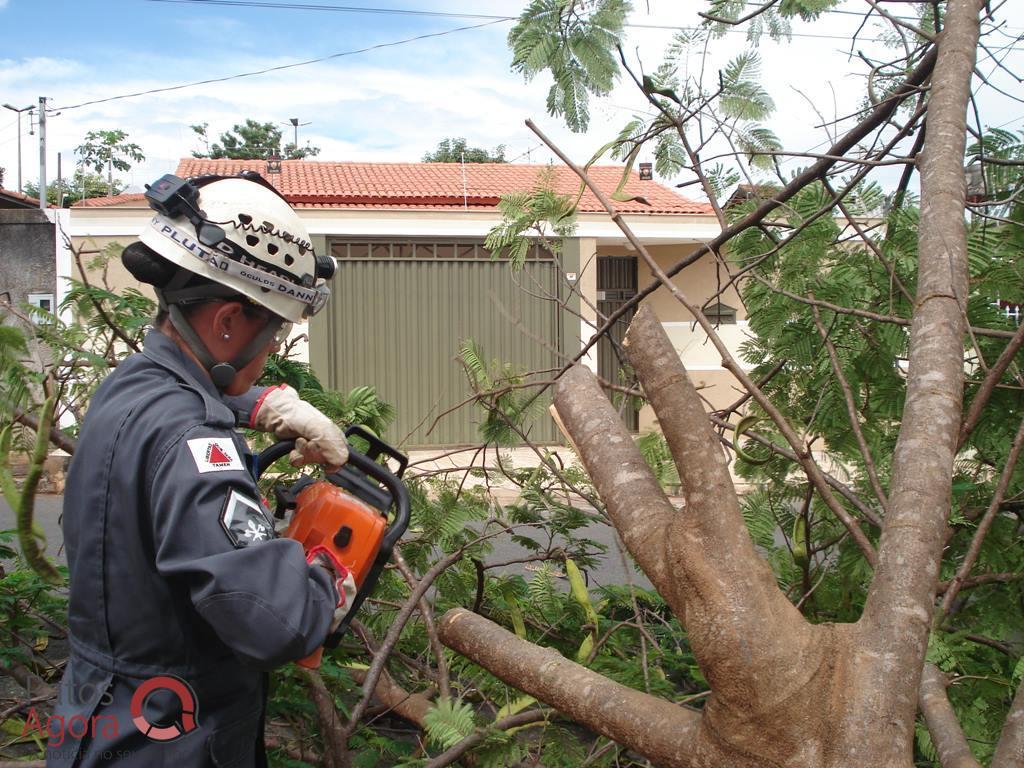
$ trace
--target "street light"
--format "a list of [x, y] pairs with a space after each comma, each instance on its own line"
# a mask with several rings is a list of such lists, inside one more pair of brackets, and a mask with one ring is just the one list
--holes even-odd
[[298, 127], [308, 125], [312, 122], [299, 123], [299, 118], [289, 118], [289, 122], [294, 128], [294, 145], [296, 152], [298, 149]]
[[[5, 102], [2, 106], [18, 114], [17, 125], [17, 145], [18, 165], [17, 169], [18, 179], [18, 192], [22, 194], [22, 163], [21, 140], [21, 114], [26, 111], [30, 112], [35, 108], [35, 104], [27, 107], [19, 109]], [[45, 195], [45, 190], [40, 194]]]

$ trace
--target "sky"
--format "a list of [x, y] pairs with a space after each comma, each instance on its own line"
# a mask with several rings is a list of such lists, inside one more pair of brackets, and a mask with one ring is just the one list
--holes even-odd
[[[47, 98], [47, 178], [55, 179], [59, 151], [65, 177], [73, 171], [74, 151], [88, 131], [120, 128], [142, 147], [146, 160], [119, 177], [133, 189], [174, 169], [179, 159], [203, 147], [190, 125], [206, 122], [212, 139], [248, 118], [278, 124], [288, 142], [295, 134], [289, 119], [299, 118], [299, 141], [320, 147], [319, 160], [414, 163], [446, 137], [465, 137], [471, 145], [490, 149], [504, 144], [506, 159], [544, 164], [555, 158], [523, 122], [530, 117], [572, 158], [583, 163], [633, 116], [649, 109], [635, 87], [624, 81], [608, 97], [593, 104], [590, 131], [578, 136], [546, 112], [547, 74], [528, 82], [512, 71], [507, 36], [513, 22], [499, 18], [519, 16], [526, 0], [277, 0], [288, 8], [259, 7], [261, 2], [187, 2], [160, 0], [0, 0], [0, 101], [21, 109]], [[789, 150], [820, 151], [830, 138], [822, 122], [854, 113], [862, 99], [867, 66], [849, 49], [865, 4], [851, 3], [811, 24], [795, 23], [790, 41], [760, 44], [763, 80], [777, 106], [769, 123]], [[655, 69], [675, 29], [694, 27], [705, 4], [696, 0], [635, 0], [624, 48], [647, 69]], [[987, 58], [979, 64], [1009, 95], [990, 89], [982, 101], [986, 123], [1016, 130], [1024, 126], [1023, 88]], [[684, 60], [684, 71], [714, 84], [715, 72], [747, 45], [743, 33], [730, 33]], [[1024, 0], [1006, 0], [1003, 17], [1011, 20], [996, 40], [1006, 64], [1024, 73], [1024, 12]], [[0, 107], [0, 166], [7, 167], [5, 187], [16, 188], [18, 115]], [[22, 180], [36, 182], [39, 170], [38, 131], [25, 113], [21, 118]], [[864, 27], [856, 49], [878, 54], [878, 26]], [[198, 85], [189, 84], [275, 68], [285, 69]], [[187, 87], [125, 98], [115, 97], [183, 85]]]

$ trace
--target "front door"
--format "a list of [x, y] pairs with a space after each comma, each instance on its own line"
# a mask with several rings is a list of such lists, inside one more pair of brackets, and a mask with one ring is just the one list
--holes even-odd
[[[606, 318], [637, 294], [637, 259], [632, 256], [602, 256], [597, 259], [598, 267], [597, 286], [599, 322], [603, 323]], [[598, 342], [598, 373], [605, 381], [624, 386], [633, 378], [628, 371], [628, 364], [622, 351], [622, 342], [635, 310], [630, 308]], [[635, 433], [638, 429], [638, 410], [633, 406], [632, 401], [612, 392], [612, 400], [616, 405], [627, 427]]]

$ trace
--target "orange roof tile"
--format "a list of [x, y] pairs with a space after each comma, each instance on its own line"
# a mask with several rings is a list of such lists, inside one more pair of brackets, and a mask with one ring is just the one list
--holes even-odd
[[129, 203], [137, 202], [146, 207], [145, 199], [142, 193], [123, 193], [118, 195], [83, 199], [77, 202], [71, 207], [80, 208], [105, 207], [118, 207]]
[[[0, 195], [8, 199], [13, 202], [26, 204], [38, 208], [40, 203], [39, 199], [17, 191], [0, 187]], [[47, 202], [47, 208], [54, 207]]]
[[[294, 206], [304, 208], [400, 208], [437, 209], [468, 208], [481, 210], [494, 209], [503, 193], [531, 190], [549, 166], [508, 164], [466, 164], [464, 177], [462, 165], [455, 163], [358, 163], [299, 160], [283, 161], [280, 174], [266, 175], [264, 161], [187, 159], [180, 160], [176, 173], [182, 178], [210, 174], [233, 175], [245, 170], [255, 170], [268, 178]], [[644, 196], [650, 205], [636, 201], [614, 204], [622, 212], [661, 214], [708, 214], [713, 209], [707, 204], [694, 202], [653, 181], [641, 181], [634, 171], [623, 190], [627, 194]], [[621, 180], [622, 166], [594, 166], [587, 173], [609, 195]], [[578, 178], [566, 167], [550, 167], [554, 174], [554, 187], [558, 193], [576, 195], [579, 189]], [[142, 195], [120, 195], [112, 198], [96, 198], [78, 203], [80, 207], [120, 206], [142, 201]], [[602, 212], [603, 208], [593, 194], [586, 191], [577, 207], [580, 212]]]

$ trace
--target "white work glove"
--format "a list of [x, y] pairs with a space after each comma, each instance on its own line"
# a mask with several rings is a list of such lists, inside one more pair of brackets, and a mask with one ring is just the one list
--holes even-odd
[[338, 599], [330, 628], [330, 633], [335, 631], [349, 611], [357, 592], [357, 588], [352, 573], [341, 563], [330, 549], [323, 545], [316, 545], [307, 554], [307, 563], [325, 568], [330, 573], [338, 595]]
[[283, 384], [278, 387], [269, 389], [263, 394], [253, 409], [250, 419], [251, 428], [266, 432], [271, 432], [279, 438], [295, 438], [295, 448], [289, 455], [289, 461], [294, 466], [312, 463], [323, 465], [327, 472], [337, 471], [348, 460], [348, 448], [344, 434], [330, 419], [310, 404], [300, 399], [297, 392], [289, 386]]

